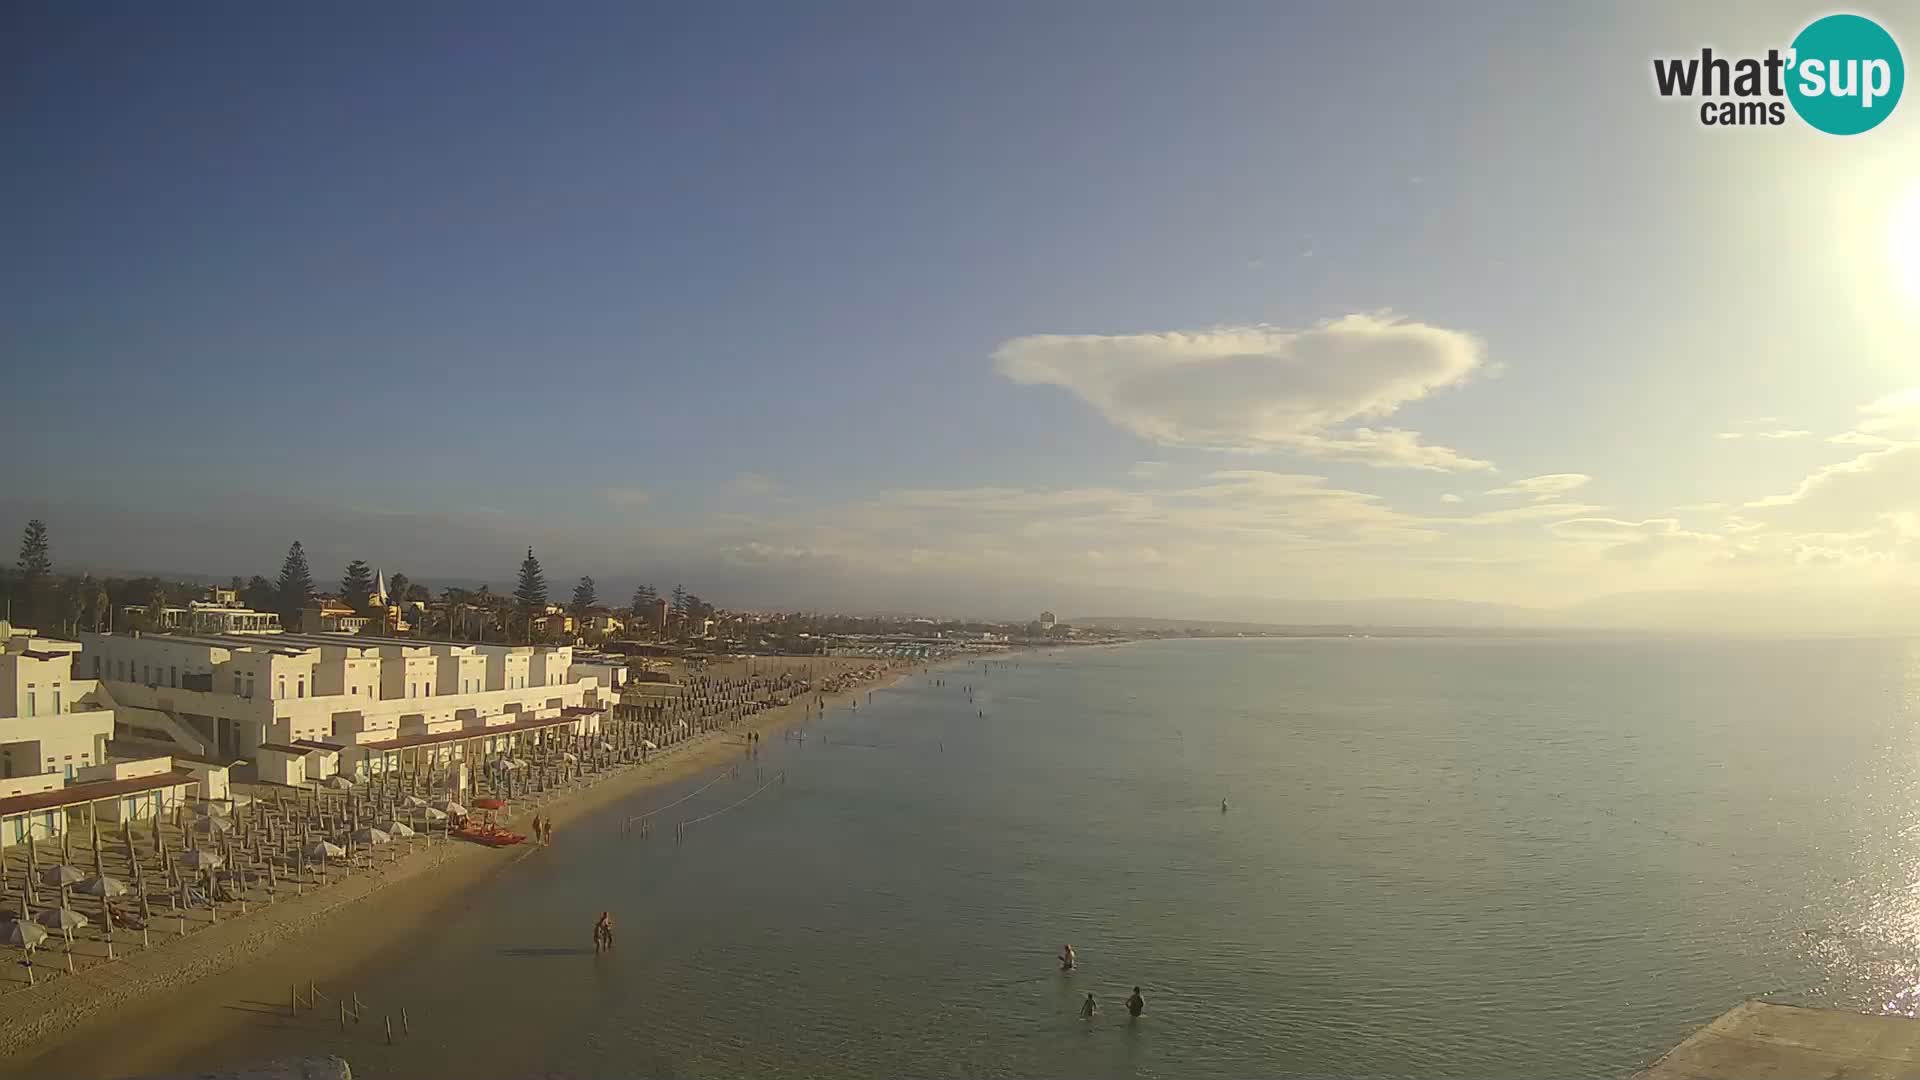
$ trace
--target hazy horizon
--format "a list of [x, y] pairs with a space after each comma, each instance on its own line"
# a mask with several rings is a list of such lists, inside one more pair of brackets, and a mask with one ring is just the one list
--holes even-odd
[[590, 573], [609, 602], [642, 579], [732, 606], [1309, 622], [1915, 632], [1920, 620], [1920, 104], [1845, 139], [1800, 126], [1714, 131], [1653, 90], [1649, 57], [1782, 46], [1825, 5], [1434, 6], [1378, 3], [1319, 9], [896, 10], [871, 4], [701, 13], [587, 4], [562, 21], [505, 6], [348, 6], [307, 11], [196, 4], [202, 13], [19, 8], [8, 14], [0, 129], [12, 151], [0, 284], [14, 301], [5, 351], [17, 467], [0, 487], [0, 530], [45, 518], [58, 566], [273, 576], [290, 541], [303, 540], [322, 588], [353, 558], [426, 581], [486, 581], [502, 591], [532, 545], [556, 593]]

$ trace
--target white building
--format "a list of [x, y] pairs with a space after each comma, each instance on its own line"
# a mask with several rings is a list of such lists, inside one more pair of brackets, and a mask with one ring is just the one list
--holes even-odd
[[[597, 713], [563, 711], [606, 704], [611, 698], [592, 674], [573, 675], [571, 647], [446, 643], [325, 634], [233, 635], [134, 635], [82, 633], [81, 672], [97, 675], [114, 704], [136, 714], [144, 736], [155, 729], [191, 752], [216, 757], [256, 758], [261, 744], [298, 745], [304, 740], [350, 748], [422, 736], [568, 717], [578, 729], [597, 728]], [[343, 753], [342, 770], [365, 758]]]
[[73, 677], [72, 667], [79, 643], [37, 637], [32, 631], [16, 630], [0, 620], [0, 797], [61, 786], [85, 769], [107, 760], [107, 743], [114, 734], [114, 713], [106, 704], [97, 680]]

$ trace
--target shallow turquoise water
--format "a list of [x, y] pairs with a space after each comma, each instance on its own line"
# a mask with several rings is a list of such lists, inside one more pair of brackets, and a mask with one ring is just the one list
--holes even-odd
[[[418, 939], [351, 980], [369, 1001], [424, 1017], [400, 1047], [318, 1024], [245, 1026], [179, 1064], [205, 1065], [298, 1051], [343, 1052], [363, 1077], [665, 1076], [1618, 1077], [1644, 1064], [1706, 1019], [1749, 996], [1878, 1010], [1920, 999], [1920, 643], [1887, 641], [1341, 639], [1173, 642], [1042, 655], [877, 692], [869, 706], [832, 712], [804, 746], [767, 738], [758, 769], [789, 769], [789, 783], [697, 829], [677, 848], [666, 825], [646, 842], [620, 835], [618, 820], [699, 785], [644, 796], [576, 825]], [[731, 803], [755, 785], [753, 765], [667, 816], [692, 817]], [[584, 946], [593, 914], [610, 906], [621, 921], [618, 954], [597, 958]], [[1081, 970], [1062, 978], [1051, 959], [1065, 940], [1079, 949]], [[1120, 1004], [1135, 983], [1150, 1000], [1145, 1018], [1129, 1023]], [[1091, 1025], [1074, 1015], [1088, 989], [1104, 1009]]]

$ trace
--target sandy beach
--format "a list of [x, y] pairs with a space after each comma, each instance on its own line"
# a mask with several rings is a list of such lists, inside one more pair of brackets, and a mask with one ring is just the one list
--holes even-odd
[[[328, 998], [333, 981], [382, 949], [396, 944], [437, 911], [479, 898], [486, 878], [541, 850], [532, 844], [500, 850], [457, 841], [427, 844], [415, 841], [411, 851], [372, 872], [356, 871], [352, 876], [179, 936], [154, 930], [152, 947], [142, 950], [138, 934], [120, 933], [119, 960], [92, 964], [29, 989], [15, 982], [0, 997], [0, 1076], [114, 1076], [137, 1072], [215, 1037], [242, 1012], [287, 1012], [292, 986], [319, 985], [322, 1009], [336, 1007]], [[763, 711], [732, 726], [698, 735], [653, 756], [651, 761], [586, 777], [575, 786], [515, 804], [512, 825], [521, 829], [536, 814], [556, 825], [556, 843], [565, 843], [569, 823], [611, 804], [704, 772], [715, 772], [739, 760], [745, 731], [772, 732], [805, 723], [813, 695]], [[842, 703], [922, 668], [919, 663], [838, 659], [814, 662], [837, 674], [872, 666], [882, 669], [877, 677], [827, 696], [828, 703]], [[725, 678], [746, 672], [744, 661], [712, 664], [704, 674]], [[39, 959], [44, 967], [58, 962], [51, 947]]]

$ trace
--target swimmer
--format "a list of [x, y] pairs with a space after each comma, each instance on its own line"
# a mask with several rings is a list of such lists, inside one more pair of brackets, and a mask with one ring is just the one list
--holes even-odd
[[1130, 997], [1126, 1001], [1126, 1007], [1131, 1017], [1138, 1018], [1144, 1010], [1144, 1001], [1139, 987], [1135, 986]]
[[1073, 948], [1070, 944], [1064, 944], [1059, 957], [1060, 969], [1064, 971], [1071, 971], [1076, 967], [1077, 957]]
[[1084, 1020], [1091, 1020], [1095, 1014], [1097, 1010], [1095, 999], [1093, 994], [1089, 992], [1080, 1009], [1080, 1017]]

